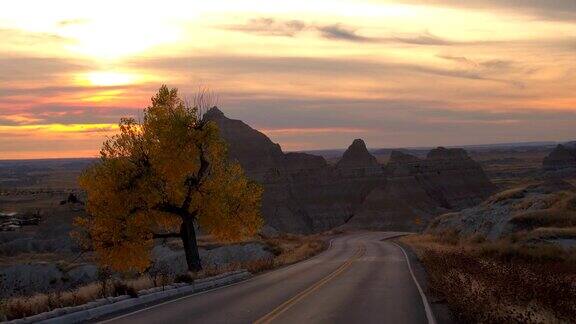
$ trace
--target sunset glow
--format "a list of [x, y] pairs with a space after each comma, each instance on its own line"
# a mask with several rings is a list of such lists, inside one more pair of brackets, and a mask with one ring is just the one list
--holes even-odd
[[136, 79], [132, 75], [120, 73], [110, 72], [91, 72], [86, 75], [86, 79], [91, 85], [102, 86], [106, 86], [125, 85], [130, 84]]
[[[477, 144], [503, 142], [574, 139], [576, 132], [576, 4], [573, 0], [545, 1], [476, 0], [468, 1], [381, 0], [253, 1], [219, 0], [204, 2], [177, 0], [160, 1], [45, 1], [23, 0], [4, 5], [0, 13], [0, 140], [0, 159], [27, 157], [62, 157], [96, 155], [102, 141], [113, 132], [121, 116], [138, 116], [161, 84], [179, 88], [183, 95], [191, 96], [200, 85], [218, 92], [224, 113], [258, 128], [289, 150], [347, 147], [354, 137], [363, 137], [371, 147]], [[35, 147], [43, 141], [42, 151]]]

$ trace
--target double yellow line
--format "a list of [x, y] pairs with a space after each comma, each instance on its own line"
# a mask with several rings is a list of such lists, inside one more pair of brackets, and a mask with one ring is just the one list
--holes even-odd
[[362, 244], [355, 253], [344, 263], [332, 272], [314, 284], [303, 291], [294, 296], [277, 307], [269, 313], [261, 318], [255, 321], [254, 324], [259, 324], [270, 323], [279, 316], [288, 310], [300, 301], [339, 275], [352, 265], [352, 263], [359, 258], [365, 253], [366, 249], [364, 245]]

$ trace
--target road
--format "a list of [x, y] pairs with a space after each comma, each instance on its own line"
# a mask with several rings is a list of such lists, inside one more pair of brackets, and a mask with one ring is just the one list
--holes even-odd
[[388, 232], [354, 233], [334, 239], [326, 251], [311, 259], [255, 277], [243, 282], [209, 291], [184, 297], [110, 319], [106, 323], [161, 323], [166, 324], [189, 323], [345, 323], [434, 323], [428, 304], [411, 272], [409, 264], [402, 248], [390, 241], [382, 240], [398, 234]]

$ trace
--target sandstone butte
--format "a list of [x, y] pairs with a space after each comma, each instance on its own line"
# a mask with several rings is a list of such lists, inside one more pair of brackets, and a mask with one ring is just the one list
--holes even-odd
[[478, 163], [472, 160], [463, 149], [449, 149], [440, 147], [430, 151], [424, 160], [398, 151], [392, 152], [389, 163], [381, 165], [369, 152], [363, 140], [356, 138], [336, 165], [329, 165], [323, 157], [304, 153], [284, 153], [279, 145], [273, 142], [265, 135], [241, 121], [228, 118], [216, 107], [206, 112], [204, 118], [216, 122], [224, 139], [228, 144], [229, 158], [239, 161], [249, 177], [263, 185], [264, 189], [262, 211], [267, 225], [279, 231], [298, 233], [314, 233], [340, 227], [367, 228], [410, 231], [422, 229], [433, 217], [446, 212], [457, 211], [477, 204], [494, 192], [495, 188]]

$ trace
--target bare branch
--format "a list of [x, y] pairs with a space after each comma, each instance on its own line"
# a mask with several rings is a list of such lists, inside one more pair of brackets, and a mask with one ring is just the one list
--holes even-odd
[[194, 95], [192, 100], [192, 104], [198, 111], [198, 116], [200, 121], [204, 113], [212, 107], [216, 107], [220, 105], [220, 99], [218, 95], [213, 91], [206, 87], [201, 86]]

